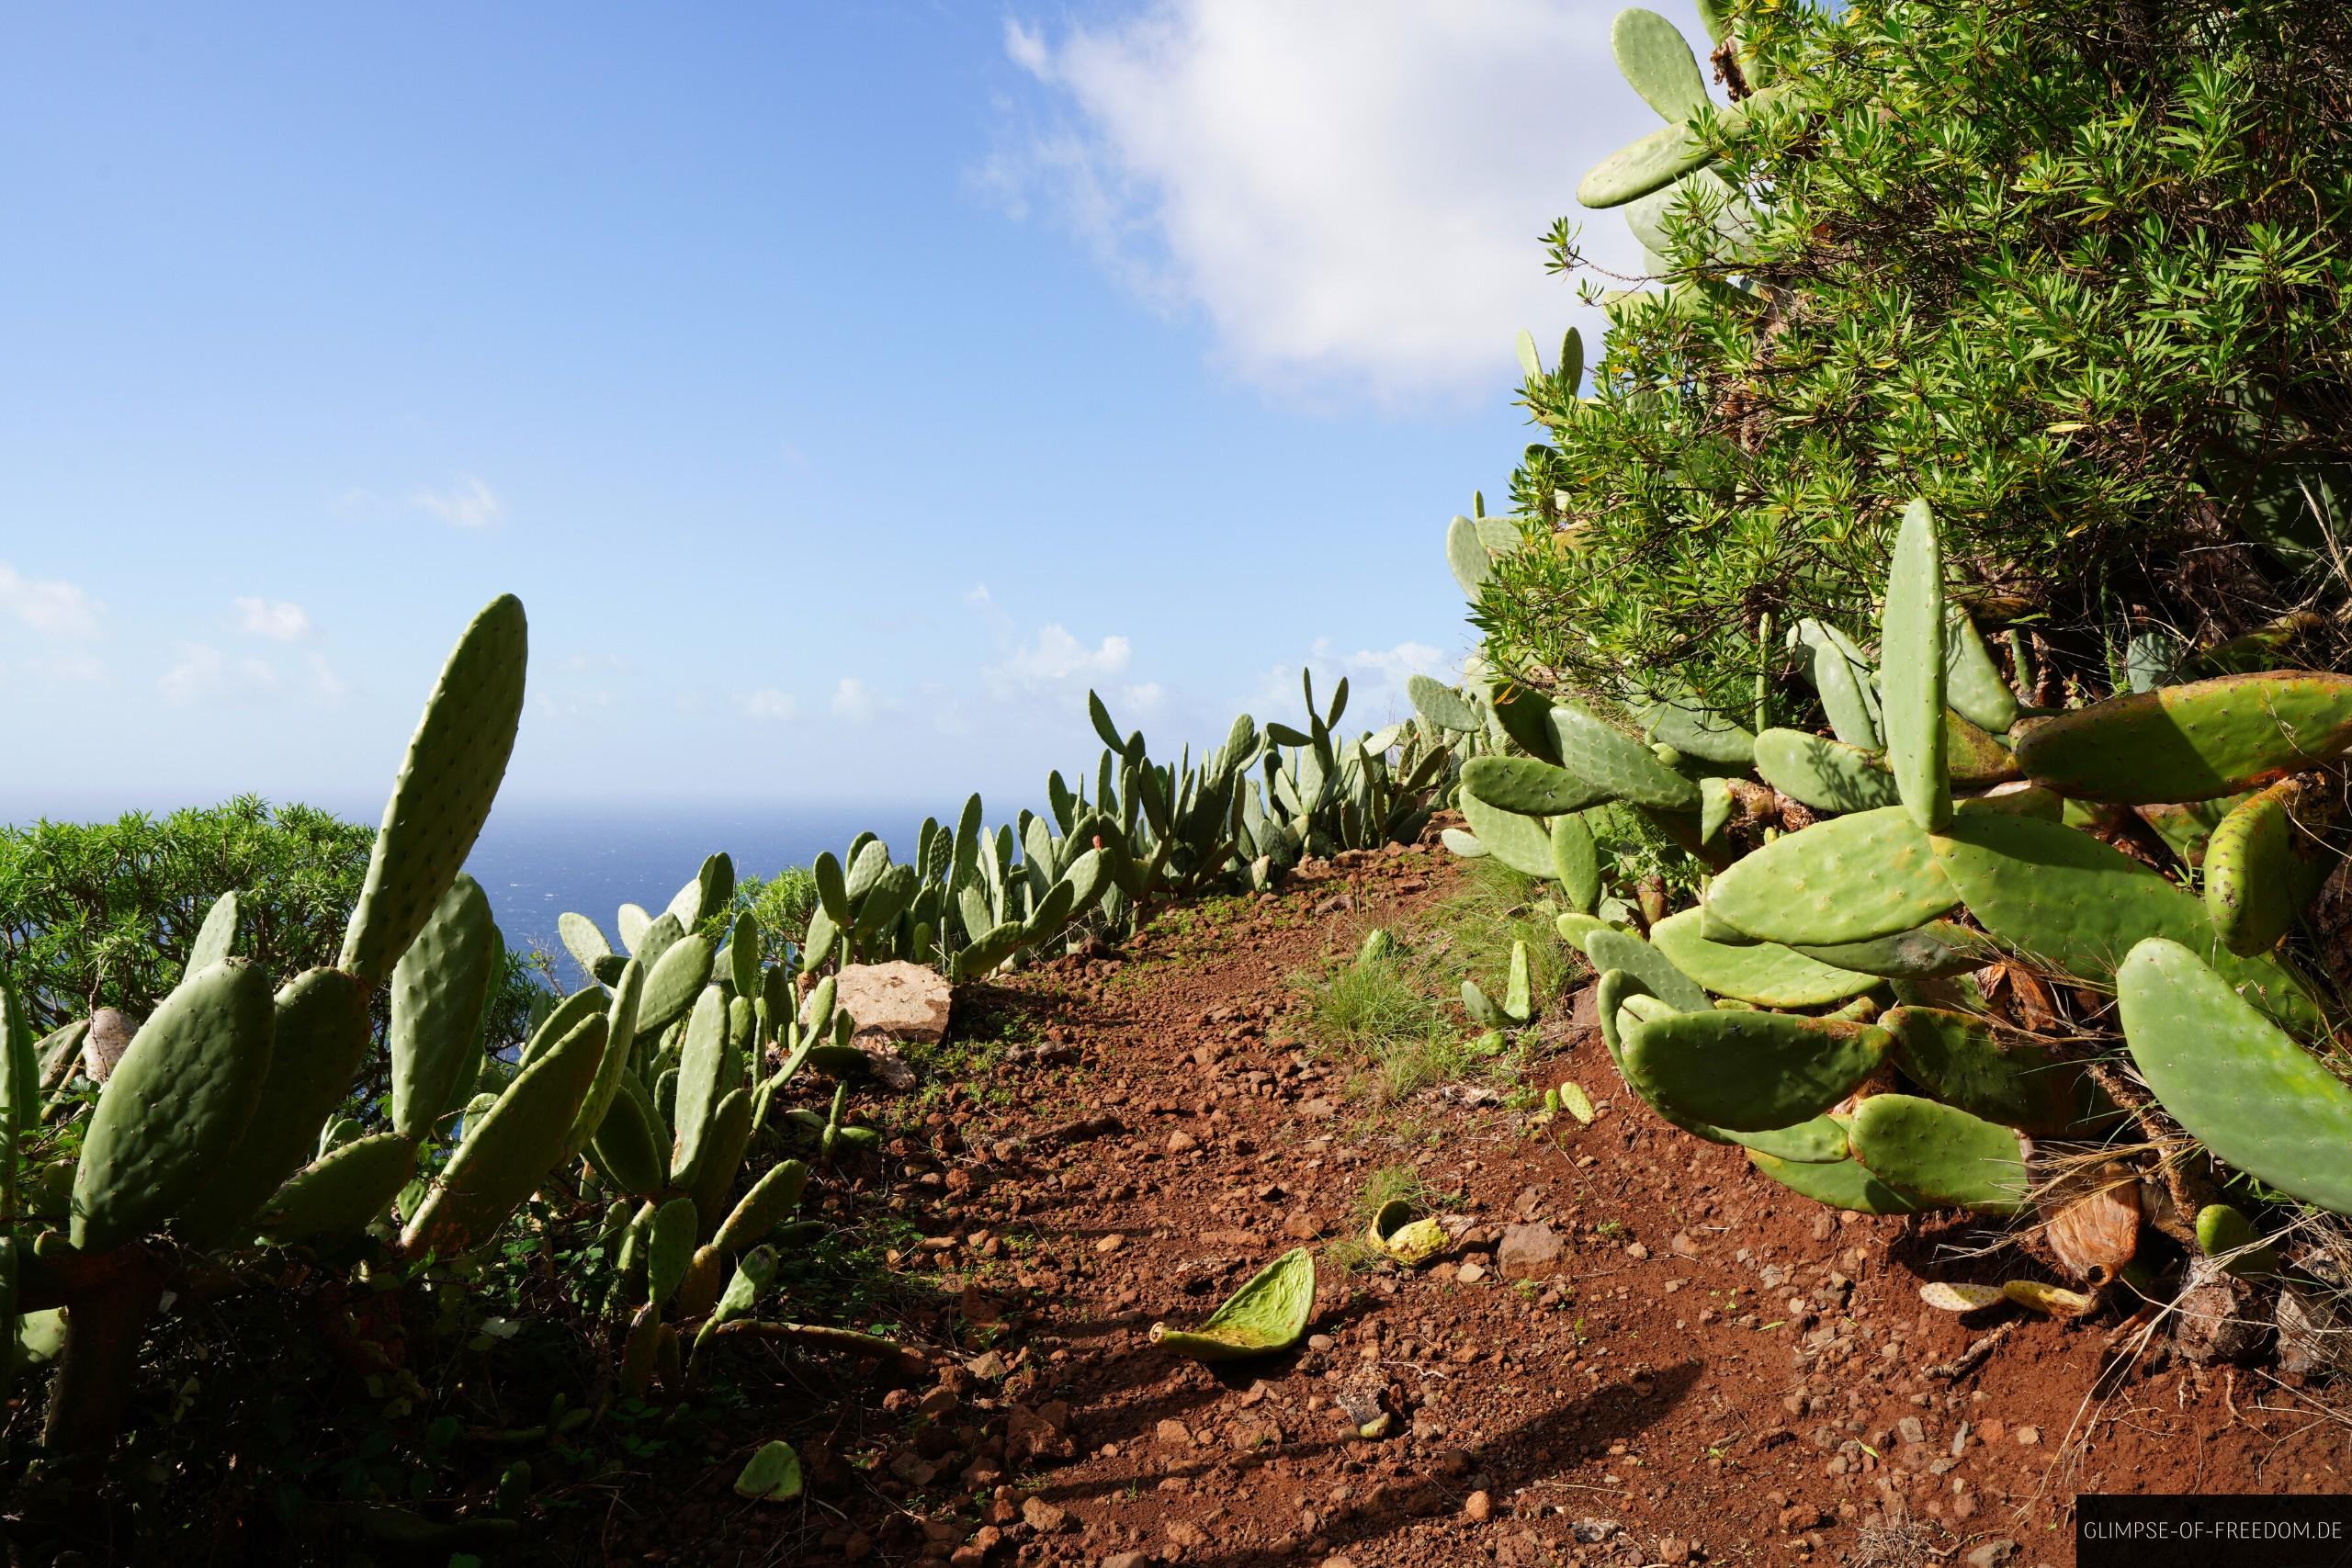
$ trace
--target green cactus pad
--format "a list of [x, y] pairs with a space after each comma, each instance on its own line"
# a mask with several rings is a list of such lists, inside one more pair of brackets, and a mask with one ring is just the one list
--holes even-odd
[[1703, 77], [1690, 45], [1673, 23], [1652, 10], [1631, 6], [1617, 13], [1611, 29], [1611, 48], [1621, 74], [1648, 106], [1671, 125], [1679, 125], [1692, 118], [1708, 101]]
[[1607, 970], [1600, 976], [1594, 994], [1603, 1043], [1631, 1093], [1668, 1123], [1711, 1143], [1730, 1144], [1733, 1135], [1648, 1100], [1638, 1087], [1625, 1077], [1623, 1052], [1624, 1038], [1641, 1021], [1634, 1009], [1637, 1004], [1657, 1004], [1659, 1016], [1671, 1016], [1672, 1010], [1647, 993], [1639, 978], [1623, 970]]
[[671, 1180], [682, 1183], [709, 1131], [718, 1104], [725, 1091], [724, 1077], [728, 1061], [725, 997], [719, 987], [706, 987], [693, 1006], [679, 1062], [673, 1114], [674, 1142], [669, 1163]]
[[1979, 932], [1950, 921], [1937, 920], [1910, 931], [1856, 943], [1803, 946], [1792, 950], [1819, 962], [1889, 979], [1905, 980], [1935, 979], [1969, 973], [1999, 956], [1996, 950]]
[[191, 976], [232, 955], [239, 933], [241, 908], [240, 895], [233, 889], [223, 894], [211, 905], [193, 941], [183, 969], [183, 976]]
[[667, 907], [667, 912], [676, 915], [684, 931], [699, 930], [705, 922], [726, 908], [732, 900], [736, 878], [731, 858], [722, 852], [707, 857], [694, 879], [684, 885]]
[[2179, 942], [2156, 936], [2135, 944], [2116, 975], [2120, 1013], [2130, 1052], [2143, 1079], [2168, 1113], [2221, 1160], [2286, 1193], [2339, 1213], [2352, 1213], [2352, 1089], [2242, 998], [2228, 977]]
[[1488, 682], [1486, 694], [1490, 710], [1506, 736], [1528, 754], [1558, 766], [1562, 761], [1550, 721], [1551, 706], [1547, 700], [1531, 688], [1498, 679]]
[[641, 1197], [663, 1190], [667, 1178], [667, 1136], [650, 1095], [631, 1074], [625, 1074], [590, 1145], [597, 1164], [623, 1190]]
[[1662, 763], [1645, 743], [1581, 706], [1559, 704], [1551, 710], [1549, 726], [1561, 765], [1601, 793], [1579, 804], [1589, 805], [1599, 798], [1611, 798], [1668, 811], [1695, 811], [1701, 803], [1697, 783]]
[[1732, 1142], [1786, 1162], [1804, 1164], [1826, 1164], [1845, 1162], [1850, 1158], [1850, 1148], [1845, 1122], [1826, 1113], [1791, 1127], [1758, 1132], [1731, 1134]]
[[1196, 1330], [1170, 1329], [1165, 1324], [1153, 1324], [1148, 1337], [1154, 1345], [1207, 1362], [1235, 1359], [1286, 1350], [1299, 1341], [1312, 1314], [1316, 1284], [1313, 1260], [1306, 1249], [1297, 1248], [1272, 1262], [1239, 1288]]
[[772, 1440], [762, 1445], [746, 1462], [733, 1483], [738, 1495], [752, 1501], [779, 1503], [791, 1501], [800, 1496], [804, 1486], [800, 1460], [789, 1443], [780, 1440]]
[[1912, 930], [1947, 913], [1960, 902], [1961, 894], [1939, 864], [1934, 846], [1905, 807], [1894, 807], [1832, 818], [1769, 842], [1714, 879], [1709, 903], [1724, 919], [1758, 938], [1797, 947], [1860, 942]]
[[616, 930], [626, 952], [633, 955], [638, 954], [645, 936], [652, 923], [652, 916], [642, 907], [633, 903], [625, 902], [618, 906], [616, 913]]
[[1415, 674], [1408, 680], [1408, 695], [1419, 715], [1440, 728], [1464, 734], [1481, 733], [1485, 726], [1476, 707], [1454, 689], [1427, 675]]
[[1491, 562], [1474, 522], [1468, 518], [1457, 515], [1450, 521], [1445, 541], [1445, 553], [1448, 565], [1464, 595], [1474, 602], [1478, 598], [1484, 583], [1491, 574]]
[[1580, 810], [1610, 797], [1608, 791], [1566, 770], [1532, 758], [1481, 756], [1463, 764], [1460, 785], [1464, 795], [1487, 807], [1530, 817], [1549, 817]]
[[514, 1062], [517, 1068], [527, 1067], [537, 1056], [569, 1033], [581, 1021], [606, 1013], [607, 996], [600, 987], [591, 986], [564, 997], [548, 1009], [524, 1043]]
[[2028, 1036], [1999, 1033], [1979, 1018], [1943, 1010], [1906, 1006], [1891, 1010], [1879, 1021], [1894, 1038], [1897, 1062], [1906, 1075], [1938, 1099], [1984, 1119], [2037, 1135], [2089, 1135], [2089, 1122], [2114, 1111], [2081, 1063]]
[[484, 1010], [499, 966], [493, 920], [488, 897], [471, 877], [459, 873], [393, 969], [389, 1038], [391, 1065], [391, 1128], [411, 1139], [424, 1139], [450, 1098], [459, 1074], [481, 1051]]
[[575, 1158], [590, 1145], [621, 1089], [621, 1078], [628, 1073], [644, 986], [644, 969], [633, 957], [627, 961], [616, 977], [606, 1014], [606, 1043], [597, 1073], [576, 1117], [565, 1151], [566, 1161]]
[[1883, 711], [1888, 761], [1906, 808], [1920, 829], [1939, 831], [1952, 817], [1951, 781], [1947, 761], [1944, 637], [1945, 606], [1940, 544], [1933, 513], [1924, 500], [1913, 500], [1905, 510], [1894, 546], [1883, 615], [1881, 637]]
[[521, 602], [509, 595], [494, 600], [479, 614], [458, 643], [429, 698], [385, 810], [358, 904], [353, 913], [337, 966], [373, 987], [384, 984], [460, 870], [491, 809], [512, 750], [524, 703], [527, 635]]
[[1878, 755], [1839, 741], [1784, 728], [1773, 728], [1758, 735], [1755, 745], [1755, 769], [1764, 781], [1780, 792], [1819, 812], [1848, 813], [1883, 808], [1899, 804], [1899, 792]]
[[563, 946], [583, 971], [593, 977], [599, 961], [614, 956], [613, 950], [600, 928], [587, 916], [565, 911], [558, 916], [558, 933]]
[[1713, 1010], [1679, 1015], [1642, 1024], [1623, 1042], [1623, 1065], [1628, 1080], [1648, 1099], [1733, 1133], [1782, 1129], [1808, 1121], [1835, 1106], [1871, 1076], [1893, 1045], [1891, 1038], [1876, 1026], [1816, 1020], [1781, 1013]]
[[648, 1301], [666, 1305], [682, 1282], [698, 1245], [698, 1218], [694, 1200], [682, 1196], [664, 1201], [655, 1212], [648, 1233], [646, 1259]]
[[1937, 1207], [1931, 1200], [1905, 1192], [1883, 1180], [1852, 1158], [1818, 1164], [1784, 1160], [1752, 1147], [1747, 1155], [1757, 1171], [1792, 1192], [1832, 1208], [1875, 1215], [1901, 1215]]
[[2271, 671], [2223, 677], [2119, 697], [2026, 726], [2017, 744], [2017, 757], [2028, 775], [2069, 797], [2131, 805], [2185, 802], [2236, 793], [2335, 755], [2352, 739], [2352, 676], [2306, 671]]
[[707, 941], [697, 934], [681, 937], [651, 963], [639, 1010], [638, 1028], [640, 1034], [658, 1032], [684, 1017], [708, 985], [716, 960]]
[[1702, 986], [1681, 971], [1668, 955], [1652, 943], [1629, 932], [1605, 927], [1586, 933], [1583, 948], [1597, 972], [1622, 971], [1638, 980], [1641, 990], [1679, 1011], [1700, 1011], [1709, 1010], [1713, 1003]]
[[1552, 837], [1544, 820], [1487, 803], [1465, 789], [1460, 798], [1461, 810], [1483, 851], [1526, 875], [1549, 878], [1553, 871]]
[[492, 1239], [505, 1220], [560, 1161], [573, 1122], [601, 1064], [606, 1027], [605, 1015], [597, 1011], [527, 1065], [468, 1133], [402, 1231], [401, 1247], [413, 1254], [429, 1250], [446, 1258], [468, 1252]]
[[2260, 792], [2249, 791], [2192, 802], [2143, 805], [2132, 809], [2168, 845], [2183, 866], [2193, 870], [2201, 866], [2209, 849], [2211, 834], [2234, 808]]
[[729, 1200], [752, 1135], [751, 1093], [747, 1089], [736, 1088], [723, 1097], [712, 1114], [711, 1125], [692, 1166], [685, 1171], [680, 1183], [695, 1201], [704, 1235], [713, 1235], [729, 1209]]
[[2010, 1213], [2024, 1208], [2030, 1193], [2024, 1148], [2016, 1131], [1938, 1101], [1903, 1094], [1880, 1094], [1865, 1099], [1852, 1115], [1849, 1132], [1857, 1159], [1892, 1187], [1931, 1200], [1988, 1213]]
[[771, 1168], [745, 1194], [716, 1232], [712, 1244], [721, 1254], [732, 1254], [763, 1240], [797, 1209], [809, 1174], [802, 1161], [787, 1159]]
[[1552, 873], [1566, 897], [1576, 909], [1589, 914], [1598, 905], [1602, 885], [1598, 846], [1589, 827], [1580, 815], [1570, 814], [1555, 818], [1551, 825]]
[[1669, 746], [1679, 752], [1720, 766], [1746, 769], [1754, 764], [1757, 736], [1734, 719], [1699, 705], [1694, 698], [1650, 703], [1642, 715], [1648, 739]]
[[99, 1251], [135, 1238], [164, 1221], [200, 1191], [243, 1134], [261, 1099], [270, 1066], [275, 1009], [266, 974], [250, 962], [232, 958], [192, 976], [167, 996], [139, 1031], [116, 1065], [87, 1127], [73, 1188], [70, 1241], [78, 1250]]
[[2292, 925], [2312, 888], [2301, 872], [2294, 854], [2296, 828], [2291, 810], [2302, 789], [2291, 778], [2256, 794], [2233, 809], [2213, 831], [2204, 859], [2203, 900], [2214, 931], [2233, 954], [2250, 955], [2268, 951]]
[[1958, 605], [1947, 604], [1944, 644], [1946, 699], [1949, 705], [1970, 723], [1995, 736], [2007, 732], [2021, 712], [2018, 698], [2000, 672], [1973, 621]]
[[2086, 833], [2060, 824], [2000, 813], [1964, 812], [1934, 841], [1937, 857], [1979, 921], [1992, 937], [2082, 981], [2103, 982], [2124, 953], [2143, 938], [2163, 937], [2215, 953], [2212, 961], [2270, 1015], [2298, 1033], [2315, 1033], [2324, 1026], [2318, 1005], [2291, 973], [2268, 956], [2243, 957], [2221, 950], [2200, 900], [2152, 869]]
[[[1678, 120], [1619, 150], [1583, 175], [1576, 193], [1579, 205], [1597, 209], [1619, 206], [1655, 192], [1711, 162], [1713, 156], [1684, 123]], [[1719, 125], [1725, 138], [1736, 141], [1744, 135], [1752, 118], [1778, 96], [1781, 89], [1775, 87], [1759, 91], [1739, 104], [1720, 111]]]
[[1811, 959], [1780, 944], [1763, 942], [1731, 944], [1710, 941], [1702, 930], [1705, 911], [1696, 908], [1677, 913], [1651, 928], [1650, 943], [1680, 971], [1709, 992], [1774, 1008], [1809, 1008], [1838, 1001], [1878, 985], [1877, 975], [1838, 968]]
[[277, 992], [269, 1064], [259, 1100], [244, 1132], [171, 1222], [173, 1231], [192, 1246], [209, 1247], [236, 1240], [258, 1210], [312, 1156], [322, 1126], [345, 1096], [372, 1039], [368, 990], [356, 979], [338, 970], [317, 967], [299, 976]]
[[275, 1244], [288, 1245], [356, 1234], [383, 1213], [414, 1177], [419, 1147], [414, 1140], [389, 1132], [363, 1135], [327, 1152], [292, 1178], [266, 1202], [255, 1222], [257, 1232]]
[[1860, 663], [1842, 637], [1832, 637], [1825, 633], [1814, 646], [1813, 676], [1815, 687], [1834, 733], [1841, 742], [1876, 754], [1883, 746], [1880, 710], [1869, 683], [1868, 668]]

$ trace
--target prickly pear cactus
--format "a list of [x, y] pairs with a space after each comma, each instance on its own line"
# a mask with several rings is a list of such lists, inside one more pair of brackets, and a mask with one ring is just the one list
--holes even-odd
[[523, 706], [527, 650], [526, 623], [520, 601], [507, 594], [486, 605], [460, 638], [429, 699], [386, 807], [358, 905], [350, 920], [338, 966], [373, 987], [388, 982], [399, 959], [424, 927], [464, 863], [488, 815], [510, 758]]

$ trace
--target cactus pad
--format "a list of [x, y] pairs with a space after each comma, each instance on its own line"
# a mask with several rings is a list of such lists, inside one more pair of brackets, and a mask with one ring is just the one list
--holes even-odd
[[809, 1174], [807, 1166], [798, 1160], [787, 1159], [771, 1168], [745, 1194], [716, 1232], [712, 1244], [721, 1254], [731, 1254], [763, 1240], [797, 1208]]
[[1735, 1134], [1787, 1128], [1810, 1120], [1835, 1106], [1874, 1073], [1893, 1044], [1885, 1032], [1871, 1025], [1837, 1022], [1781, 1013], [1709, 1010], [1645, 1022], [1624, 1040], [1622, 1064], [1629, 1082], [1649, 1099]]
[[1552, 708], [1548, 723], [1562, 767], [1595, 787], [1595, 796], [1578, 803], [1579, 807], [1608, 797], [1669, 811], [1695, 811], [1702, 802], [1696, 782], [1667, 766], [1640, 740], [1581, 706], [1565, 703]]
[[2233, 954], [2250, 955], [2268, 951], [2291, 926], [2312, 887], [2297, 863], [2293, 807], [2302, 788], [2291, 778], [2256, 794], [2233, 808], [2212, 832], [2205, 855], [2203, 897], [2207, 914], [2217, 935]]
[[2007, 733], [2019, 716], [2019, 702], [1997, 668], [1971, 618], [1959, 606], [1948, 604], [1944, 638], [1946, 701], [1955, 712], [1983, 730], [1996, 735]]
[[1844, 742], [1782, 728], [1760, 732], [1755, 743], [1755, 768], [1763, 780], [1780, 792], [1820, 812], [1849, 813], [1898, 806], [1899, 792], [1878, 755]]
[[1606, 927], [1589, 931], [1582, 942], [1586, 953], [1597, 972], [1622, 971], [1638, 980], [1641, 992], [1658, 998], [1677, 1011], [1700, 1011], [1711, 1009], [1713, 1001], [1702, 986], [1685, 974], [1658, 947], [1633, 934]]
[[239, 1239], [239, 1229], [311, 1157], [325, 1120], [344, 1100], [372, 1039], [368, 990], [356, 979], [338, 970], [315, 967], [280, 987], [274, 1000], [275, 1017], [267, 1073], [252, 1119], [233, 1147], [206, 1173], [204, 1183], [173, 1220], [171, 1228], [193, 1246], [210, 1247]]
[[2225, 976], [2181, 943], [2157, 937], [2135, 944], [2116, 976], [2121, 1019], [2132, 1056], [2151, 1090], [2172, 1116], [2218, 1158], [2298, 1199], [2343, 1213], [2352, 1213], [2352, 1088], [2249, 1005]]
[[1940, 543], [1933, 513], [1924, 500], [1914, 499], [1905, 509], [1894, 545], [1882, 621], [1882, 711], [1889, 764], [1906, 808], [1920, 829], [1939, 830], [1951, 819], [1952, 809], [1947, 759], [1944, 633], [1945, 611]]
[[1235, 1292], [1196, 1331], [1170, 1329], [1164, 1324], [1153, 1324], [1149, 1336], [1151, 1343], [1205, 1362], [1232, 1359], [1282, 1351], [1298, 1343], [1313, 1313], [1316, 1282], [1311, 1254], [1299, 1247], [1269, 1265]]
[[220, 895], [209, 910], [193, 941], [182, 974], [189, 976], [232, 955], [240, 929], [241, 897], [234, 889]]
[[1713, 882], [1709, 902], [1721, 918], [1760, 939], [1798, 946], [1822, 946], [1863, 942], [1912, 930], [1950, 911], [1962, 897], [1939, 863], [1933, 844], [1904, 807], [1894, 807], [1834, 818], [1773, 840], [1738, 862]]
[[458, 874], [393, 970], [389, 1039], [391, 1066], [391, 1128], [413, 1139], [424, 1139], [449, 1100], [460, 1072], [481, 1051], [484, 1011], [500, 961], [491, 908], [486, 895], [472, 877]]
[[1781, 1159], [1752, 1147], [1747, 1155], [1756, 1170], [1790, 1190], [1832, 1208], [1876, 1215], [1896, 1215], [1918, 1212], [1937, 1206], [1928, 1199], [1905, 1192], [1885, 1181], [1851, 1158], [1827, 1163], [1805, 1163]]
[[1850, 1158], [1850, 1148], [1845, 1123], [1834, 1116], [1824, 1114], [1790, 1127], [1759, 1132], [1732, 1134], [1732, 1141], [1747, 1148], [1793, 1164], [1825, 1164], [1843, 1162]]
[[1465, 734], [1477, 734], [1485, 728], [1476, 708], [1457, 691], [1428, 675], [1415, 674], [1408, 680], [1408, 695], [1419, 715], [1442, 729]]
[[1710, 992], [1774, 1008], [1807, 1008], [1840, 1000], [1878, 985], [1878, 976], [1834, 967], [1775, 943], [1760, 942], [1736, 945], [1712, 941], [1702, 931], [1704, 910], [1695, 908], [1679, 912], [1651, 928], [1650, 943], [1685, 975]]
[[1860, 942], [1832, 945], [1811, 944], [1792, 949], [1819, 962], [1890, 979], [1920, 980], [1939, 978], [1969, 973], [1998, 956], [1981, 933], [1950, 921], [1937, 920], [1907, 931]]
[[1532, 817], [1548, 817], [1580, 810], [1608, 798], [1610, 792], [1577, 774], [1533, 758], [1480, 756], [1464, 762], [1461, 773], [1462, 794], [1489, 807]]
[[1555, 818], [1551, 824], [1552, 875], [1559, 884], [1563, 893], [1575, 909], [1588, 914], [1598, 906], [1601, 889], [1601, 871], [1598, 847], [1590, 828], [1580, 815], [1571, 814]]
[[1933, 1201], [1990, 1213], [2011, 1213], [2026, 1206], [2030, 1190], [2023, 1144], [2014, 1130], [1934, 1100], [1903, 1094], [1880, 1094], [1865, 1099], [1853, 1113], [1849, 1132], [1858, 1160], [1891, 1186]]
[[2016, 754], [2028, 775], [2070, 797], [2133, 805], [2185, 802], [2234, 793], [2339, 753], [2352, 738], [2352, 676], [2305, 671], [2272, 671], [2223, 677], [2118, 697], [2033, 724], [2022, 730]]
[[1955, 1011], [1909, 1006], [1893, 1009], [1879, 1021], [1896, 1040], [1896, 1060], [1905, 1074], [1938, 1099], [1984, 1119], [2040, 1135], [2085, 1135], [2086, 1123], [2114, 1110], [2079, 1062], [2030, 1037], [1999, 1034], [1979, 1019]]
[[699, 935], [687, 935], [670, 944], [656, 959], [645, 960], [650, 964], [636, 1024], [640, 1034], [657, 1032], [684, 1017], [708, 985], [716, 960], [707, 941]]
[[2077, 829], [2033, 818], [1973, 810], [1961, 814], [1945, 833], [1933, 839], [1937, 857], [1987, 933], [2077, 979], [2098, 983], [2112, 974], [2122, 954], [2146, 937], [2163, 937], [2213, 954], [2213, 962], [2274, 1018], [2299, 1033], [2323, 1027], [2318, 1006], [2291, 973], [2267, 956], [2242, 957], [2220, 950], [2200, 900], [2146, 866]]
[[1709, 101], [1700, 67], [1687, 40], [1670, 21], [1655, 12], [1640, 7], [1628, 7], [1616, 14], [1610, 34], [1611, 51], [1621, 75], [1661, 118], [1676, 126], [1688, 121]]
[[191, 976], [167, 996], [139, 1031], [113, 1069], [88, 1125], [73, 1186], [70, 1240], [80, 1250], [102, 1250], [136, 1237], [165, 1220], [202, 1189], [243, 1134], [262, 1097], [270, 1065], [276, 1010], [266, 974], [247, 961], [231, 959]]
[[428, 1250], [448, 1258], [484, 1245], [560, 1159], [576, 1114], [590, 1088], [602, 1059], [607, 1021], [601, 1011], [582, 1019], [563, 1038], [538, 1054], [478, 1120], [472, 1117], [462, 1142], [405, 1226], [401, 1245], [412, 1254]]
[[510, 595], [491, 602], [467, 628], [444, 668], [412, 740], [382, 819], [359, 900], [350, 921], [337, 966], [374, 987], [389, 981], [397, 962], [431, 916], [466, 860], [490, 811], [512, 751], [524, 702], [528, 637], [521, 602]]
[[1551, 835], [1544, 820], [1490, 804], [1471, 793], [1465, 784], [1459, 804], [1481, 850], [1526, 875], [1547, 878], [1553, 872], [1553, 852]]
[[317, 1238], [354, 1235], [384, 1212], [415, 1174], [418, 1144], [393, 1132], [362, 1135], [324, 1154], [288, 1181], [264, 1206], [255, 1222], [258, 1232], [275, 1244], [294, 1245]]

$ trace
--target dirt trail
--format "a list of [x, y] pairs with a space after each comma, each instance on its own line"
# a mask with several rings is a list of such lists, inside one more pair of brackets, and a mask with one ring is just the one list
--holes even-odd
[[[1951, 1259], [1967, 1227], [1837, 1215], [1767, 1183], [1737, 1151], [1699, 1143], [1630, 1105], [1596, 1035], [1556, 1001], [1536, 1086], [1577, 1081], [1596, 1102], [1596, 1120], [1539, 1127], [1489, 1092], [1440, 1088], [1385, 1112], [1362, 1092], [1350, 1064], [1313, 1055], [1293, 1026], [1293, 973], [1447, 896], [1459, 874], [1443, 853], [1414, 851], [1314, 869], [1278, 897], [1171, 915], [1116, 959], [1069, 960], [959, 1002], [959, 1024], [1030, 1036], [989, 1075], [1012, 1103], [951, 1102], [898, 1143], [889, 1204], [928, 1233], [901, 1266], [940, 1269], [939, 1335], [956, 1353], [935, 1384], [900, 1388], [808, 1446], [815, 1491], [848, 1511], [806, 1521], [799, 1559], [1113, 1565], [1811, 1562], [2069, 1563], [2075, 1491], [2343, 1491], [2347, 1483], [2340, 1425], [2268, 1374], [2108, 1354], [2118, 1318], [2017, 1321], [1972, 1369], [1951, 1370], [1992, 1324], [1925, 1310], [1917, 1287], [1998, 1267]], [[1269, 1258], [1301, 1243], [1319, 1249], [1313, 1338], [1291, 1355], [1212, 1369], [1148, 1347], [1150, 1323], [1195, 1321]], [[1420, 1271], [1334, 1267], [1322, 1250], [1349, 1237], [1371, 1171], [1409, 1164], [1465, 1233], [1456, 1252]], [[1378, 1405], [1387, 1435], [1355, 1435]]]

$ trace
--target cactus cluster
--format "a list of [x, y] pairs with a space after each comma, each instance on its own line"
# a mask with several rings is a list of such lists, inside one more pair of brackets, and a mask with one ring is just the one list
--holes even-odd
[[[1678, 1128], [1746, 1148], [1758, 1171], [1817, 1201], [1879, 1214], [1950, 1207], [2004, 1216], [2051, 1206], [2040, 1140], [2090, 1145], [2143, 1126], [2110, 1092], [2108, 993], [2120, 997], [2120, 1041], [2159, 1108], [2220, 1161], [2282, 1195], [2352, 1214], [2352, 1091], [2324, 1056], [2334, 1005], [2284, 949], [2336, 852], [2316, 784], [2352, 741], [2352, 678], [2317, 671], [2237, 669], [2050, 712], [2019, 702], [1967, 613], [1946, 596], [1946, 566], [1931, 508], [1914, 501], [1898, 525], [1874, 654], [1846, 631], [1808, 620], [1783, 645], [1811, 675], [1827, 736], [1700, 715], [1634, 690], [1551, 698], [1493, 676], [1481, 695], [1428, 693], [1425, 716], [1490, 723], [1492, 750], [1462, 767], [1456, 853], [1494, 855], [1555, 886], [1560, 931], [1598, 971], [1601, 1031], [1632, 1093]], [[1702, 901], [1675, 914], [1643, 905], [1605, 853], [1634, 818], [1690, 852]], [[2057, 999], [2030, 1008], [1993, 995], [2004, 984]], [[2165, 830], [2203, 802], [2197, 836]]]

